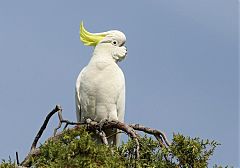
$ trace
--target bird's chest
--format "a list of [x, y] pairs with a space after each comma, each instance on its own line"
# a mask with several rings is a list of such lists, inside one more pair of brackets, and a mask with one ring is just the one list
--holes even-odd
[[119, 94], [121, 88], [123, 87], [124, 83], [124, 78], [123, 74], [121, 70], [118, 66], [112, 65], [97, 64], [94, 66], [90, 66], [92, 67], [87, 68], [82, 77], [83, 77], [82, 84], [79, 86], [81, 86], [83, 90], [87, 91], [88, 93], [92, 95], [109, 96], [109, 95], [116, 96]]

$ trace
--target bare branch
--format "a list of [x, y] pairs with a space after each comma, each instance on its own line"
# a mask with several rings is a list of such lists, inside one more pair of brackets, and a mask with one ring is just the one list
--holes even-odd
[[62, 109], [57, 111], [58, 113], [59, 123], [58, 127], [54, 129], [54, 137], [55, 135], [57, 131], [57, 130], [61, 128], [62, 122], [60, 121], [64, 120], [62, 118]]
[[16, 154], [16, 159], [17, 165], [21, 164], [19, 162], [19, 156], [17, 151]]
[[[108, 146], [108, 143], [106, 135], [104, 131], [101, 130], [112, 128], [115, 128], [122, 131], [116, 133], [114, 134], [121, 133], [125, 133], [129, 136], [135, 141], [136, 145], [135, 151], [136, 153], [136, 159], [139, 159], [139, 151], [140, 147], [139, 140], [138, 141], [139, 136], [137, 132], [135, 131], [141, 131], [154, 136], [159, 141], [160, 147], [168, 147], [169, 143], [164, 133], [158, 130], [143, 126], [144, 125], [134, 124], [128, 124], [115, 120], [110, 121], [106, 120], [102, 122], [96, 122], [86, 118], [86, 122], [83, 123], [79, 122], [73, 122], [63, 119], [62, 114], [62, 109], [58, 104], [46, 117], [45, 121], [44, 122], [36, 136], [32, 144], [31, 149], [29, 153], [24, 160], [20, 165], [22, 166], [26, 166], [26, 167], [31, 165], [31, 158], [40, 155], [40, 149], [35, 147], [37, 144], [39, 139], [44, 131], [51, 117], [57, 112], [58, 112], [59, 123], [57, 128], [54, 129], [54, 136], [53, 136], [49, 138], [44, 142], [46, 143], [50, 141], [56, 141], [65, 133], [64, 131], [57, 133], [57, 130], [61, 128], [62, 124], [64, 123], [66, 124], [63, 130], [65, 130], [66, 129], [68, 125], [74, 125], [74, 127], [70, 128], [68, 128], [68, 131], [75, 131], [79, 130], [83, 127], [86, 127], [86, 130], [98, 134], [101, 139], [102, 143]], [[18, 156], [16, 152], [16, 156], [18, 159]], [[167, 159], [167, 157], [164, 158]], [[112, 136], [114, 135], [109, 135]]]
[[62, 116], [62, 110], [59, 110], [58, 112], [58, 116], [59, 122], [58, 127], [54, 129], [54, 137], [56, 134], [58, 129], [60, 129], [62, 125], [62, 123], [66, 123], [65, 124], [63, 131], [64, 130], [66, 129], [68, 125], [77, 125], [86, 124], [84, 123], [77, 122], [73, 122], [66, 120], [64, 120]]
[[116, 128], [125, 132], [134, 140], [135, 140], [136, 146], [136, 159], [139, 159], [139, 149], [140, 147], [138, 139], [138, 135], [133, 128], [132, 128], [128, 125], [119, 121], [115, 120], [111, 120], [113, 121], [106, 121], [104, 122], [102, 127], [105, 128]]
[[101, 139], [102, 143], [106, 145], [107, 147], [108, 145], [108, 143], [106, 135], [104, 131], [98, 131], [97, 129], [96, 133], [98, 134]]
[[129, 126], [133, 128], [135, 130], [142, 131], [144, 132], [155, 136], [157, 140], [161, 141], [161, 143], [165, 143], [168, 147], [170, 143], [169, 142], [166, 137], [164, 133], [158, 130], [147, 127], [137, 124], [130, 124]]
[[36, 147], [37, 143], [45, 129], [49, 121], [52, 116], [53, 115], [60, 110], [61, 110], [63, 109], [59, 106], [61, 105], [56, 105], [56, 106], [47, 116], [43, 124], [37, 134], [32, 144], [31, 149], [30, 151], [34, 150]]

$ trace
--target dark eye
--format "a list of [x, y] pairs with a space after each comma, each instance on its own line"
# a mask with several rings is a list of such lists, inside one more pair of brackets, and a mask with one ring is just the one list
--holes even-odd
[[117, 46], [117, 41], [114, 40], [112, 43], [113, 45]]

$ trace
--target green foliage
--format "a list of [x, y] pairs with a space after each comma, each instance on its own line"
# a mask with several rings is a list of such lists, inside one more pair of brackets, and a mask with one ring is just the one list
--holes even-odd
[[173, 142], [170, 147], [170, 154], [171, 158], [176, 160], [178, 164], [182, 167], [187, 167], [185, 168], [192, 167], [207, 167], [209, 158], [213, 154], [214, 150], [218, 144], [217, 142], [213, 141], [205, 140], [207, 141], [201, 140], [199, 139], [201, 138], [196, 138], [184, 137], [183, 135], [177, 134], [173, 136]]
[[0, 168], [15, 168], [15, 162], [12, 162], [11, 158], [9, 156], [9, 160], [7, 161], [3, 159], [1, 165], [0, 163]]
[[[40, 147], [41, 151], [41, 155], [36, 158], [32, 158], [33, 165], [37, 167], [82, 167], [109, 167], [117, 166], [115, 167], [121, 166], [121, 160], [120, 156], [112, 153], [111, 148], [107, 148], [106, 146], [100, 144], [96, 144], [92, 139], [88, 132], [82, 129], [78, 131], [68, 131], [61, 137], [59, 141], [55, 142], [51, 141], [45, 144]], [[117, 151], [115, 148], [113, 151]]]
[[[31, 158], [31, 164], [36, 167], [46, 168], [45, 167], [59, 168], [72, 167], [99, 168], [103, 167], [106, 168], [112, 168], [116, 167], [121, 168], [127, 167], [148, 168], [146, 167], [155, 168], [161, 167], [166, 168], [204, 168], [208, 166], [208, 162], [218, 144], [215, 141], [203, 140], [196, 138], [185, 137], [179, 134], [174, 134], [173, 137], [172, 144], [167, 148], [159, 146], [159, 142], [145, 135], [139, 139], [140, 147], [140, 159], [136, 159], [135, 141], [129, 139], [128, 143], [124, 143], [119, 147], [108, 147], [104, 145], [95, 143], [92, 139], [90, 134], [84, 129], [81, 129], [77, 131], [67, 131], [56, 141], [49, 141], [40, 147], [41, 154], [36, 157]], [[11, 160], [7, 163], [5, 160], [0, 164], [0, 168], [10, 168], [15, 167]], [[222, 168], [217, 166], [216, 166], [213, 168]]]

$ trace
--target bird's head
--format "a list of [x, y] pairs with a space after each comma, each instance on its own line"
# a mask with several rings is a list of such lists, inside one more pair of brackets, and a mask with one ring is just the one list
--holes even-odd
[[93, 46], [96, 48], [95, 49], [103, 51], [109, 53], [116, 61], [120, 61], [124, 59], [126, 57], [127, 51], [126, 47], [124, 45], [126, 41], [126, 36], [121, 32], [117, 30], [113, 30], [101, 33], [91, 33], [86, 30], [83, 25], [83, 21], [80, 26], [80, 39], [83, 43], [85, 45], [89, 46]]

